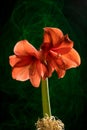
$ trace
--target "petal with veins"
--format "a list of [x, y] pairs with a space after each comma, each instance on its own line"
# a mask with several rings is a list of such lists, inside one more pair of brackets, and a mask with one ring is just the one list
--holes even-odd
[[74, 68], [80, 65], [81, 64], [81, 60], [79, 55], [77, 51], [76, 50], [72, 48], [70, 52], [66, 54], [61, 56], [64, 63], [66, 64], [67, 68], [66, 69]]
[[58, 78], [63, 78], [65, 76], [65, 72], [67, 71], [57, 68], [56, 71], [58, 75]]
[[62, 42], [59, 44], [60, 45], [54, 48], [52, 48], [53, 51], [59, 54], [66, 54], [67, 53], [72, 49], [73, 45], [73, 41], [70, 40], [68, 36], [69, 35], [65, 35]]
[[21, 81], [25, 81], [29, 79], [29, 66], [26, 66], [22, 67], [14, 67], [12, 71], [12, 75], [13, 79], [15, 79]]
[[18, 42], [17, 43], [14, 48], [14, 53], [18, 56], [24, 56], [33, 55], [38, 56], [38, 52], [27, 40], [23, 40]]
[[17, 55], [11, 55], [13, 56], [9, 56], [9, 62], [12, 68], [16, 63], [20, 62], [21, 59], [16, 56]]
[[40, 75], [37, 68], [38, 64], [36, 63], [32, 63], [29, 69], [29, 74], [30, 80], [33, 86], [35, 87], [39, 87], [41, 78], [41, 73]]
[[10, 65], [13, 67], [15, 66], [16, 67], [20, 67], [29, 65], [32, 61], [32, 57], [28, 56], [25, 56], [19, 57], [15, 55], [11, 56], [9, 58]]
[[[61, 40], [62, 37], [63, 39], [63, 34], [61, 30], [57, 28], [46, 27], [45, 29], [44, 27], [44, 39], [43, 43], [45, 40], [45, 43], [47, 39], [47, 43], [48, 41], [51, 45], [51, 46], [55, 47], [55, 46], [60, 44]], [[47, 35], [48, 35], [48, 36], [47, 37]]]

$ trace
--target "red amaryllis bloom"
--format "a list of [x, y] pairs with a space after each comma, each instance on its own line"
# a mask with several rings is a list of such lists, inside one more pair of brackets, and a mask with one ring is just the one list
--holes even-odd
[[70, 40], [68, 36], [69, 35], [64, 35], [62, 31], [60, 29], [56, 28], [47, 27], [45, 28], [44, 29], [44, 35], [43, 42], [41, 46], [41, 50], [40, 51], [42, 56], [41, 57], [46, 64], [47, 64], [49, 71], [54, 72], [52, 71], [56, 70], [59, 78], [65, 77], [64, 76], [67, 69], [74, 68], [80, 65], [80, 57], [78, 53], [73, 47], [73, 41]]
[[14, 53], [15, 55], [10, 56], [9, 59], [10, 64], [12, 68], [12, 75], [13, 79], [15, 79], [21, 81], [25, 81], [29, 79], [33, 86], [37, 87], [39, 86], [41, 77], [43, 78], [46, 71], [46, 69], [45, 65], [40, 62], [39, 54], [39, 50], [38, 52], [27, 40], [21, 40], [23, 41], [19, 41], [15, 46], [14, 49]]

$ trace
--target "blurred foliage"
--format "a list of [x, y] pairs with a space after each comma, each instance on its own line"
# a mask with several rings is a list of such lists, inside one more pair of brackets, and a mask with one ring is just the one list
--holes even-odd
[[32, 86], [29, 81], [23, 82], [16, 81], [12, 79], [11, 74], [11, 68], [9, 64], [9, 56], [13, 54], [13, 48], [17, 41], [24, 39], [26, 39], [33, 45], [38, 49], [39, 48], [43, 38], [43, 28], [47, 26], [60, 28], [64, 33], [69, 35], [70, 39], [74, 40], [74, 48], [78, 51], [81, 56], [82, 63], [78, 68], [69, 70], [66, 73], [65, 77], [62, 79], [58, 79], [55, 71], [52, 76], [49, 80], [50, 94], [52, 114], [63, 121], [65, 125], [65, 130], [82, 130], [86, 123], [86, 119], [87, 117], [85, 113], [87, 106], [87, 91], [86, 74], [87, 58], [86, 54], [87, 40], [86, 34], [87, 22], [87, 13], [86, 4], [82, 3], [78, 1], [58, 0], [33, 0], [31, 1], [27, 0], [21, 1], [23, 0], [17, 0], [14, 4], [9, 0], [9, 3], [11, 3], [11, 8], [8, 3], [8, 7], [12, 9], [7, 13], [11, 14], [7, 17], [7, 21], [3, 19], [4, 22], [1, 22], [0, 29], [1, 27], [0, 38], [0, 54], [1, 58], [0, 63], [0, 130], [30, 130], [35, 129], [35, 123], [39, 117], [42, 117], [42, 112], [41, 93], [41, 89], [40, 87], [37, 89]]

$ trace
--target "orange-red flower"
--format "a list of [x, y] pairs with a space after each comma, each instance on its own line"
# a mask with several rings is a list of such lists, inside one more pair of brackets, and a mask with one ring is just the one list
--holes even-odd
[[65, 77], [64, 76], [67, 69], [74, 68], [80, 65], [81, 61], [80, 57], [78, 53], [73, 47], [73, 41], [69, 39], [68, 35], [64, 35], [62, 31], [60, 29], [56, 28], [55, 28], [48, 27], [44, 28], [44, 35], [43, 42], [41, 46], [39, 51], [38, 51], [26, 40], [19, 41], [15, 46], [14, 49], [14, 55], [10, 56], [9, 57], [9, 61], [12, 68], [12, 78], [21, 81], [25, 81], [29, 79], [33, 86], [38, 87], [40, 83], [41, 78], [46, 79], [44, 78], [49, 77], [51, 76], [53, 71], [56, 70], [57, 73], [59, 78]]
[[69, 35], [64, 35], [62, 31], [60, 29], [56, 28], [55, 28], [48, 27], [44, 28], [44, 33], [43, 44], [42, 42], [40, 53], [41, 51], [41, 59], [43, 59], [43, 60], [47, 65], [47, 67], [51, 73], [52, 73], [55, 69], [57, 73], [59, 78], [65, 77], [64, 76], [67, 69], [74, 68], [80, 65], [81, 59], [80, 61], [80, 57], [78, 53], [73, 47], [73, 41], [70, 40], [68, 36]]
[[39, 55], [39, 51], [38, 51], [26, 40], [21, 40], [23, 41], [19, 41], [15, 46], [14, 49], [14, 53], [15, 55], [10, 56], [9, 59], [10, 64], [12, 68], [12, 75], [13, 79], [15, 79], [21, 81], [25, 81], [29, 79], [33, 86], [37, 87], [39, 86], [41, 77], [43, 78], [46, 71], [46, 68], [44, 64], [42, 64], [39, 57], [40, 57]]

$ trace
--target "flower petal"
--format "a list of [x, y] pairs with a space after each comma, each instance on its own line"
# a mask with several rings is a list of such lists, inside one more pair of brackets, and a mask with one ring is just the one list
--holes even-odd
[[72, 49], [73, 45], [73, 41], [70, 40], [68, 36], [69, 35], [65, 35], [62, 41], [63, 42], [60, 42], [59, 46], [51, 49], [53, 51], [58, 52], [56, 53], [63, 55], [61, 54], [66, 54], [67, 53]]
[[65, 64], [61, 57], [61, 55], [59, 55], [55, 52], [54, 51], [50, 51], [49, 54], [50, 58], [48, 59], [50, 59], [49, 63], [51, 60], [51, 65], [52, 63], [51, 67], [52, 65], [54, 69], [59, 68], [65, 70], [66, 66], [65, 68]]
[[51, 76], [53, 71], [55, 70], [57, 72], [58, 76], [58, 78], [63, 78], [65, 74], [65, 64], [63, 64], [63, 62], [61, 58], [60, 57], [59, 55], [57, 58], [56, 53], [49, 53], [48, 57], [47, 58], [47, 64], [50, 69], [51, 67], [50, 72], [50, 76]]
[[13, 56], [9, 56], [9, 62], [12, 68], [16, 63], [20, 62], [20, 58], [19, 58], [15, 55], [11, 55]]
[[41, 75], [41, 76], [44, 80], [48, 75], [48, 71], [46, 67], [47, 66], [39, 62], [37, 68], [39, 75]]
[[67, 71], [60, 69], [57, 67], [56, 71], [58, 75], [58, 78], [63, 78], [65, 76], [65, 72]]
[[74, 68], [80, 65], [81, 64], [81, 60], [79, 55], [77, 51], [76, 50], [72, 48], [70, 52], [66, 54], [61, 56], [64, 63], [65, 63], [66, 67], [66, 69]]
[[51, 77], [54, 70], [55, 70], [56, 64], [54, 60], [54, 57], [51, 56], [49, 52], [49, 55], [47, 57], [47, 61], [46, 59], [48, 71], [48, 77]]
[[36, 63], [32, 63], [29, 69], [29, 73], [30, 81], [34, 87], [39, 87], [41, 78], [40, 72], [39, 74], [37, 67], [38, 66], [38, 62], [34, 62]]
[[12, 75], [13, 79], [15, 79], [21, 81], [25, 81], [29, 79], [29, 66], [26, 66], [22, 67], [14, 67], [12, 71]]
[[43, 44], [45, 42], [51, 44], [51, 46], [55, 47], [55, 46], [59, 44], [61, 40], [62, 37], [63, 39], [63, 34], [61, 30], [57, 28], [46, 27], [45, 29], [44, 27], [44, 37]]
[[32, 61], [32, 57], [30, 56], [25, 56], [19, 57], [15, 55], [11, 55], [13, 56], [9, 56], [9, 62], [12, 67], [20, 67], [29, 65]]
[[37, 56], [38, 54], [38, 52], [27, 40], [23, 40], [18, 42], [17, 43], [14, 48], [14, 53], [18, 56], [24, 56], [33, 55]]

